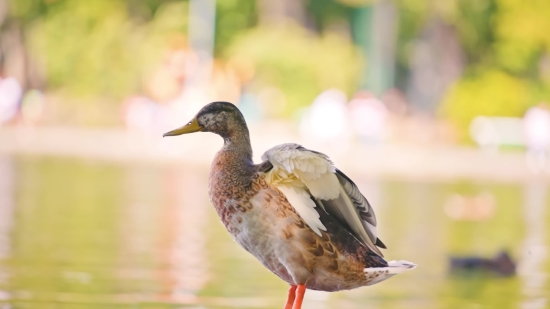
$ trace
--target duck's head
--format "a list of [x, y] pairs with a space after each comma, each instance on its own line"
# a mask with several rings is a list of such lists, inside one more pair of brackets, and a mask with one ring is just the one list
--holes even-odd
[[236, 106], [228, 102], [213, 102], [203, 107], [192, 120], [185, 125], [177, 129], [167, 132], [162, 136], [174, 136], [197, 132], [210, 132], [215, 133], [221, 136], [225, 139], [228, 139], [235, 135], [240, 135], [244, 134], [248, 135], [248, 130], [243, 116]]

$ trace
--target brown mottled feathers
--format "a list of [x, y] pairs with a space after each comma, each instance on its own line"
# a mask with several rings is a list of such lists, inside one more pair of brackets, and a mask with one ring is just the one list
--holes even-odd
[[372, 253], [363, 245], [343, 226], [319, 207], [315, 207], [327, 231], [320, 236], [313, 232], [297, 213], [281, 191], [266, 183], [263, 172], [256, 171], [266, 167], [256, 166], [252, 169], [240, 165], [238, 160], [230, 160], [239, 152], [231, 151], [220, 151], [213, 162], [210, 179], [210, 196], [222, 222], [237, 242], [254, 255], [269, 269], [290, 284], [307, 283], [308, 288], [328, 291], [354, 288], [365, 285], [367, 279], [363, 271], [365, 267], [386, 267], [387, 263], [381, 258]]
[[[289, 177], [269, 160], [257, 165], [253, 164], [249, 133], [244, 117], [236, 106], [227, 102], [212, 102], [201, 109], [192, 122], [182, 128], [172, 131], [181, 134], [196, 132], [197, 128], [188, 126], [197, 125], [201, 132], [212, 132], [222, 137], [225, 143], [213, 160], [209, 180], [209, 196], [222, 222], [237, 243], [254, 256], [267, 268], [291, 285], [305, 285], [309, 289], [332, 291], [351, 289], [380, 282], [398, 273], [415, 268], [414, 264], [404, 261], [386, 261], [376, 253], [376, 245], [386, 247], [374, 237], [375, 231], [365, 236], [357, 223], [349, 223], [357, 218], [352, 211], [359, 211], [362, 220], [372, 225], [364, 228], [375, 228], [376, 220], [370, 206], [350, 179], [340, 172], [337, 176], [329, 158], [321, 153], [310, 151], [296, 144], [285, 144], [276, 146], [265, 153], [285, 161], [289, 156], [304, 155], [314, 161], [316, 169], [320, 167], [323, 179], [320, 183], [305, 170], [300, 171], [305, 177], [294, 175]], [[340, 191], [334, 189], [343, 190], [353, 203], [345, 202], [343, 211], [329, 201], [340, 198]], [[307, 189], [295, 190], [304, 186], [286, 187], [286, 183], [296, 181], [299, 177]], [[277, 182], [273, 182], [273, 177], [280, 177]], [[356, 232], [356, 236], [352, 235], [350, 229]], [[323, 209], [319, 201], [323, 201]]]

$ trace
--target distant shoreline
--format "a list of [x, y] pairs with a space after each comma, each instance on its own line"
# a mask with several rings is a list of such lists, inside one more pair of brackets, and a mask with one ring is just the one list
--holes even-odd
[[[528, 169], [523, 152], [487, 152], [476, 148], [444, 145], [396, 145], [392, 144], [368, 145], [352, 142], [345, 146], [313, 145], [289, 132], [283, 132], [278, 127], [251, 127], [253, 148], [255, 152], [255, 161], [259, 163], [262, 152], [277, 144], [287, 142], [296, 142], [329, 155], [338, 167], [348, 173], [368, 177], [385, 177], [408, 180], [437, 181], [448, 181], [464, 179], [484, 180], [505, 182], [550, 181], [550, 167], [546, 166], [546, 172], [535, 174]], [[211, 134], [198, 134], [173, 138], [162, 138], [160, 134], [143, 135], [126, 131], [122, 128], [111, 128], [105, 129], [65, 127], [39, 127], [35, 128], [15, 127], [0, 128], [0, 155], [28, 155], [66, 157], [115, 162], [116, 163], [134, 163], [177, 164], [209, 167], [214, 154], [223, 145], [219, 138]]]

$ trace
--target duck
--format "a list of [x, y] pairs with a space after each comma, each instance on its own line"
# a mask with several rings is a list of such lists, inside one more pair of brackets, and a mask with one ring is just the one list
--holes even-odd
[[202, 132], [209, 132], [222, 136], [224, 143], [213, 159], [208, 182], [209, 197], [221, 221], [236, 243], [255, 257], [270, 271], [290, 285], [284, 309], [301, 309], [306, 289], [330, 292], [353, 289], [378, 283], [398, 274], [415, 268], [416, 264], [403, 260], [386, 262], [380, 248], [387, 248], [377, 235], [377, 220], [372, 207], [353, 181], [335, 166], [327, 155], [293, 143], [282, 144], [265, 151], [259, 164], [254, 163], [249, 131], [243, 115], [234, 104], [227, 102], [213, 102], [204, 106], [193, 119], [181, 127], [165, 133], [163, 137]]
[[488, 273], [501, 277], [508, 277], [516, 275], [516, 263], [509, 254], [508, 251], [503, 249], [496, 254], [493, 258], [485, 258], [477, 256], [467, 256], [463, 257], [453, 256], [449, 257], [449, 264], [451, 273], [456, 274], [471, 272]]

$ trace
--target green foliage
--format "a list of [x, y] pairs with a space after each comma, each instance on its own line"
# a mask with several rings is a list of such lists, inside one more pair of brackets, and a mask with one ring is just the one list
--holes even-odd
[[447, 1], [407, 0], [396, 0], [400, 15], [400, 23], [399, 40], [401, 61], [408, 62], [408, 50], [407, 45], [416, 39], [424, 24], [429, 18], [438, 17], [455, 27], [460, 37], [462, 46], [465, 50], [473, 66], [483, 63], [487, 65], [519, 73], [527, 72], [532, 69], [541, 53], [550, 51], [550, 37], [547, 30], [550, 26], [550, 1], [540, 0], [525, 1], [519, 0], [469, 0]]
[[257, 73], [256, 79], [260, 87], [272, 86], [280, 89], [285, 94], [287, 103], [284, 114], [291, 115], [301, 107], [309, 105], [318, 94], [324, 90], [333, 87], [340, 89], [350, 94], [356, 89], [361, 68], [361, 57], [353, 44], [339, 36], [330, 34], [322, 36], [316, 36], [304, 29], [295, 25], [275, 27], [263, 26], [250, 30], [237, 39], [227, 52], [228, 56], [238, 56], [250, 60], [255, 64]]
[[[316, 28], [322, 32], [329, 26], [332, 24], [341, 22], [342, 21], [348, 19], [352, 11], [350, 7], [336, 1], [330, 0], [308, 0], [306, 5], [311, 18], [315, 22]], [[351, 5], [351, 3], [347, 3], [345, 4]]]
[[465, 52], [471, 62], [482, 63], [489, 61], [491, 58], [491, 46], [494, 41], [494, 31], [492, 23], [496, 12], [496, 4], [490, 0], [463, 0], [458, 2], [457, 12], [452, 23], [455, 25]]
[[475, 76], [465, 78], [457, 83], [451, 88], [442, 105], [442, 115], [454, 121], [463, 134], [467, 132], [470, 122], [474, 117], [479, 115], [486, 116], [520, 116], [525, 111], [532, 102], [532, 89], [528, 83], [518, 78], [501, 71], [491, 70], [487, 70]]
[[496, 18], [495, 27], [498, 41], [495, 47], [498, 64], [507, 69], [517, 73], [524, 73], [528, 72], [537, 65], [541, 53], [550, 53], [550, 37], [547, 30], [550, 29], [550, 1], [538, 0], [525, 1], [517, 0], [494, 0], [498, 3], [499, 13]]
[[9, 2], [10, 10], [9, 15], [14, 18], [20, 21], [26, 22], [31, 20], [41, 15], [45, 12], [47, 8], [46, 3], [42, 0], [13, 0]]
[[464, 0], [452, 1], [396, 0], [400, 14], [400, 27], [398, 45], [398, 54], [400, 65], [406, 68], [410, 60], [410, 50], [427, 20], [436, 17], [455, 27], [468, 60], [463, 78], [450, 88], [441, 105], [440, 115], [456, 123], [462, 136], [467, 136], [469, 123], [476, 115], [521, 117], [526, 109], [550, 93], [550, 80], [541, 69], [541, 59], [550, 53], [550, 38], [546, 29], [550, 29], [550, 2], [542, 0], [523, 1], [519, 0]]
[[222, 53], [227, 46], [230, 45], [234, 38], [244, 31], [245, 31], [255, 25], [257, 21], [256, 5], [256, 1], [244, 0], [218, 0], [216, 3], [216, 24], [215, 29], [216, 33], [215, 40], [215, 50], [216, 54]]
[[[25, 43], [33, 65], [38, 64], [45, 77], [49, 90], [61, 92], [67, 102], [74, 102], [83, 106], [104, 98], [117, 100], [140, 91], [143, 77], [161, 60], [168, 43], [173, 36], [184, 36], [187, 28], [188, 0], [8, 0], [10, 11], [7, 19], [25, 30]], [[436, 17], [456, 29], [467, 58], [466, 76], [450, 89], [442, 104], [440, 115], [458, 124], [464, 134], [470, 120], [477, 114], [521, 116], [528, 106], [550, 96], [550, 0], [467, 0], [445, 1], [417, 0], [392, 0], [398, 11], [397, 45], [398, 79], [406, 80], [412, 49], [427, 22]], [[295, 25], [279, 28], [258, 25], [258, 1], [242, 0], [217, 0], [216, 5], [216, 22], [215, 55], [230, 57], [237, 56], [251, 60], [256, 66], [256, 90], [269, 86], [279, 88], [285, 94], [287, 106], [283, 113], [287, 116], [310, 103], [321, 91], [335, 86], [351, 94], [357, 87], [364, 68], [361, 57], [352, 44], [344, 37], [329, 33], [330, 26], [346, 22], [357, 7], [373, 4], [373, 0], [304, 0], [309, 25], [313, 23], [318, 32], [328, 34], [317, 36]]]
[[398, 59], [402, 65], [407, 66], [410, 60], [411, 48], [423, 28], [430, 18], [439, 18], [448, 24], [454, 26], [460, 38], [462, 47], [463, 47], [470, 61], [478, 63], [483, 62], [489, 57], [490, 49], [494, 39], [493, 19], [496, 12], [496, 4], [494, 0], [469, 0], [447, 1], [407, 0], [395, 0], [399, 13], [398, 54]]
[[75, 0], [68, 0], [51, 8], [42, 18], [37, 20], [29, 30], [30, 52], [42, 65], [46, 74], [49, 86], [54, 89], [61, 88], [74, 96], [95, 96], [120, 97], [139, 90], [140, 77], [154, 62], [158, 60], [169, 36], [175, 33], [180, 33], [186, 30], [186, 2], [168, 2], [157, 10], [152, 20], [145, 23], [140, 23], [130, 18], [124, 2], [108, 0], [80, 1]]

